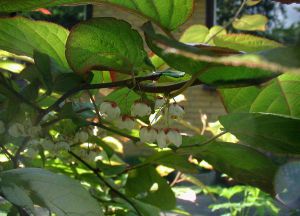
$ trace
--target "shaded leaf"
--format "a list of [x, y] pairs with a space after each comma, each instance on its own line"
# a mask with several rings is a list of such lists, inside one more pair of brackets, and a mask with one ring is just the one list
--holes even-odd
[[[52, 172], [37, 168], [23, 168], [21, 169], [17, 169], [1, 172], [0, 176], [1, 178], [1, 184], [0, 189], [2, 193], [4, 193], [5, 197], [11, 197], [10, 201], [19, 206], [24, 206], [24, 204], [30, 204], [29, 199], [35, 204], [47, 208], [52, 212], [59, 216], [72, 216], [79, 215], [96, 216], [103, 215], [102, 211], [99, 205], [79, 183], [65, 176], [51, 173]], [[20, 191], [22, 191], [22, 199], [12, 197], [18, 197]]]
[[163, 210], [169, 210], [175, 208], [176, 202], [175, 195], [166, 181], [166, 180], [159, 176], [159, 175], [153, 167], [149, 166], [141, 168], [130, 171], [128, 177], [127, 182], [125, 187], [127, 195], [138, 199], [142, 201], [158, 207]]
[[218, 66], [220, 67], [215, 67], [209, 68], [206, 72], [199, 76], [199, 81], [200, 79], [203, 83], [215, 86], [222, 87], [229, 87], [244, 86], [260, 84], [270, 80], [279, 75], [281, 74], [277, 73], [272, 72], [259, 69], [242, 67], [224, 66]]
[[[239, 182], [247, 184], [261, 188], [261, 189], [270, 193], [273, 193], [273, 187], [272, 183], [277, 167], [268, 157], [252, 148], [243, 145], [231, 143], [214, 141], [206, 145], [200, 146], [206, 139], [203, 137], [196, 136], [198, 137], [192, 137], [185, 140], [185, 147], [178, 150], [178, 153], [183, 154], [191, 154], [196, 155], [200, 158], [206, 161], [219, 171], [227, 174]], [[198, 143], [198, 146], [188, 147], [188, 145], [193, 145]]]
[[257, 148], [276, 153], [295, 154], [300, 154], [300, 143], [299, 139], [300, 123], [300, 119], [284, 116], [272, 114], [264, 113], [233, 113], [228, 115], [220, 117], [220, 123], [224, 126], [225, 130], [233, 134], [243, 143]]
[[53, 86], [53, 80], [51, 68], [51, 60], [49, 56], [43, 53], [37, 52], [39, 51], [34, 50], [34, 56], [35, 64], [37, 71], [37, 75], [40, 81], [44, 86], [47, 90], [47, 94], [51, 94]]
[[173, 168], [182, 172], [187, 173], [198, 173], [198, 167], [194, 164], [190, 163], [188, 159], [188, 156], [183, 155], [178, 155], [172, 151], [161, 151], [163, 152], [158, 152], [149, 157], [145, 159], [142, 164], [148, 164], [150, 163], [155, 164], [159, 164], [164, 165], [168, 167]]

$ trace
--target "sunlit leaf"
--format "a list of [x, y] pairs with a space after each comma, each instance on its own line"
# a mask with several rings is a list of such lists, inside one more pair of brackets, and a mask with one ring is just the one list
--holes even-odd
[[233, 27], [239, 30], [252, 31], [265, 31], [266, 29], [266, 25], [268, 21], [267, 17], [263, 16], [265, 15], [258, 14], [254, 14], [256, 15], [245, 15], [240, 18], [236, 19], [233, 23]]
[[85, 73], [93, 69], [108, 69], [130, 74], [145, 70], [150, 70], [151, 66], [147, 57], [147, 53], [144, 51], [143, 42], [138, 32], [132, 29], [129, 23], [113, 18], [96, 18], [83, 22], [73, 28], [68, 39], [66, 47], [66, 53], [67, 59], [72, 69], [80, 74]]
[[167, 29], [171, 30], [175, 29], [186, 21], [190, 16], [193, 10], [194, 0], [133, 0], [129, 1], [117, 0], [58, 0], [54, 1], [46, 0], [1, 0], [0, 5], [0, 12], [9, 12], [24, 11], [28, 11], [40, 8], [55, 6], [65, 4], [77, 4], [84, 3], [82, 4], [92, 3], [97, 4], [102, 3], [106, 3], [126, 9], [142, 15], [149, 19], [154, 21], [163, 27]]
[[0, 49], [11, 52], [15, 54], [22, 55], [26, 55], [33, 58], [34, 49], [42, 53], [46, 54], [55, 60], [59, 65], [68, 69], [68, 65], [65, 56], [65, 45], [69, 32], [64, 28], [55, 24], [47, 22], [41, 21], [35, 21], [28, 19], [20, 17], [13, 18], [0, 18]]

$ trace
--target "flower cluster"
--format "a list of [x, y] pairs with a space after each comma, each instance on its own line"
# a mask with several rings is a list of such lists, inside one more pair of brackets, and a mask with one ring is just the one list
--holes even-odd
[[[13, 123], [8, 129], [8, 134], [13, 137], [15, 138], [22, 137], [36, 137], [40, 135], [42, 130], [40, 125], [34, 126], [31, 121], [28, 120], [23, 123]], [[3, 125], [3, 129], [5, 132], [4, 123]]]
[[140, 130], [140, 140], [143, 142], [147, 142], [151, 143], [156, 141], [158, 146], [161, 148], [165, 148], [166, 147], [170, 144], [173, 144], [178, 147], [182, 144], [182, 137], [178, 129], [171, 128], [157, 129], [150, 127], [142, 127]]
[[[114, 121], [117, 127], [121, 129], [127, 129], [131, 130], [136, 127], [136, 123], [135, 118], [140, 117], [150, 116], [152, 113], [152, 108], [146, 102], [138, 100], [134, 102], [131, 107], [131, 116], [127, 115], [121, 115], [121, 110], [115, 102], [106, 101], [101, 104], [99, 109], [100, 113], [105, 119]], [[168, 127], [162, 128], [154, 128], [151, 124], [148, 126], [142, 126], [140, 129], [140, 138], [141, 142], [146, 142], [151, 143], [156, 142], [160, 148], [166, 148], [169, 144], [173, 144], [178, 147], [182, 144], [182, 138], [180, 133], [178, 129]], [[154, 119], [158, 117], [156, 115], [166, 116], [167, 121], [182, 118], [184, 111], [183, 107], [176, 103], [169, 104], [165, 98], [160, 97], [156, 99], [154, 107], [155, 115]]]

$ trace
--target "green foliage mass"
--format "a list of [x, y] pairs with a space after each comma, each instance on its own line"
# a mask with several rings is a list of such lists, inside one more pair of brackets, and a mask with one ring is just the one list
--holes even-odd
[[[189, 215], [188, 209], [182, 209], [177, 202], [188, 194], [188, 199], [206, 195], [216, 202], [209, 206], [209, 211], [233, 215], [276, 215], [279, 211], [275, 200], [284, 204], [292, 214], [299, 212], [299, 198], [300, 110], [299, 90], [300, 70], [299, 43], [282, 44], [266, 38], [252, 35], [251, 30], [264, 29], [266, 18], [260, 14], [255, 22], [247, 15], [247, 24], [229, 23], [243, 31], [238, 34], [231, 34], [218, 25], [210, 29], [201, 25], [192, 26], [183, 33], [182, 38], [177, 41], [171, 32], [187, 21], [193, 10], [194, 0], [134, 0], [130, 1], [114, 0], [101, 0], [87, 1], [95, 4], [106, 3], [143, 16], [147, 21], [142, 28], [142, 34], [125, 21], [112, 18], [95, 18], [81, 22], [69, 30], [52, 22], [38, 21], [20, 16], [5, 18], [6, 13], [31, 11], [43, 7], [87, 3], [80, 0], [39, 1], [2, 0], [0, 4], [0, 11], [4, 16], [0, 20], [0, 211], [8, 215], [52, 215], [64, 216], [87, 215], [122, 215], [157, 216], [164, 212], [172, 212]], [[226, 115], [219, 117], [219, 122], [202, 130], [187, 123], [184, 118], [185, 111], [179, 104], [176, 97], [194, 85], [204, 85], [217, 90], [227, 111]], [[212, 169], [227, 176], [224, 183], [227, 187], [233, 182], [236, 186], [222, 189], [205, 185], [198, 177]], [[177, 129], [180, 122], [198, 132], [185, 134], [183, 128]], [[245, 21], [243, 14], [237, 13], [238, 21]]]

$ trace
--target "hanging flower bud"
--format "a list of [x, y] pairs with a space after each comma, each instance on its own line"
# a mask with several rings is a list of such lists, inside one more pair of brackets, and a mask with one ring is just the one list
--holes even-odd
[[0, 121], [0, 134], [3, 134], [5, 131], [5, 125], [3, 121]]
[[161, 148], [163, 148], [167, 147], [167, 140], [168, 142], [167, 137], [166, 131], [167, 132], [164, 128], [163, 130], [159, 130], [158, 135], [157, 133], [157, 138], [156, 138], [158, 146]]
[[169, 117], [173, 118], [171, 119], [176, 119], [182, 117], [184, 114], [185, 113], [184, 108], [176, 103], [172, 104], [169, 107]]
[[137, 116], [142, 117], [150, 115], [152, 111], [150, 105], [149, 107], [146, 103], [137, 101], [136, 102], [135, 101], [131, 107], [131, 115], [133, 116]]
[[182, 143], [182, 138], [181, 134], [180, 134], [178, 129], [169, 129], [167, 133], [167, 138], [169, 142], [174, 144], [175, 146], [179, 147]]
[[156, 101], [155, 102], [155, 110], [156, 110], [162, 107], [166, 104], [166, 100], [162, 97], [157, 97]]
[[87, 141], [89, 137], [88, 133], [84, 131], [80, 131], [76, 133], [73, 140], [74, 143], [83, 143]]
[[8, 131], [9, 135], [16, 138], [23, 136], [25, 136], [25, 129], [23, 124], [17, 123], [15, 123], [11, 126], [10, 127]]
[[100, 106], [99, 110], [101, 114], [105, 115], [105, 117], [109, 118], [107, 119], [113, 120], [119, 118], [121, 111], [120, 109], [115, 102], [103, 102]]
[[140, 132], [140, 138], [141, 142], [147, 142], [151, 143], [155, 141], [157, 137], [158, 132], [157, 131], [157, 130], [151, 127], [141, 127]]
[[117, 126], [121, 129], [125, 129], [132, 130], [135, 126], [135, 122], [134, 118], [130, 116], [125, 115], [118, 121], [118, 125]]

